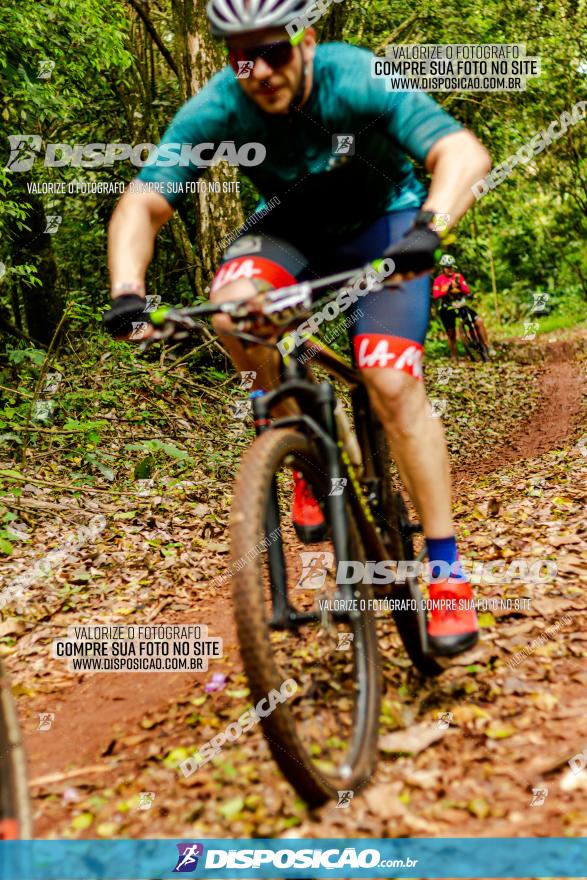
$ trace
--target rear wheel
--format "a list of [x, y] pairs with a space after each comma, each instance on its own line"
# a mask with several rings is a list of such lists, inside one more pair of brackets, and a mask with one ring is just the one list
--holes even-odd
[[[308, 437], [287, 428], [264, 431], [243, 457], [236, 481], [231, 521], [231, 547], [234, 605], [241, 652], [255, 707], [263, 700], [263, 710], [273, 709], [260, 720], [274, 758], [288, 780], [307, 802], [318, 805], [344, 791], [356, 791], [368, 782], [376, 759], [380, 696], [380, 669], [374, 613], [369, 607], [370, 591], [362, 582], [352, 587], [337, 587], [337, 565], [345, 556], [333, 540], [326, 500], [332, 490], [324, 464]], [[292, 472], [301, 472], [323, 512], [328, 532], [326, 540], [310, 545], [300, 542], [291, 522]], [[347, 503], [348, 560], [365, 562], [365, 554], [352, 510]], [[271, 694], [281, 693], [286, 681], [293, 680], [298, 687], [286, 700], [272, 703]], [[342, 613], [340, 602], [349, 598], [356, 600], [358, 612]]]
[[31, 837], [31, 819], [26, 771], [26, 761], [19, 730], [16, 711], [13, 700], [9, 681], [5, 671], [0, 664], [0, 841]]
[[[393, 487], [391, 476], [391, 458], [384, 430], [379, 423], [375, 430], [374, 442], [378, 464], [378, 469], [383, 479], [381, 528], [390, 559], [396, 562], [414, 560], [414, 550], [412, 536], [412, 528], [402, 495]], [[391, 596], [397, 609], [392, 612], [395, 624], [407, 653], [415, 667], [424, 675], [430, 677], [439, 675], [443, 669], [432, 656], [425, 653], [424, 648], [426, 641], [426, 614], [421, 606], [422, 596], [415, 578], [407, 576], [404, 583], [394, 583], [391, 592]]]

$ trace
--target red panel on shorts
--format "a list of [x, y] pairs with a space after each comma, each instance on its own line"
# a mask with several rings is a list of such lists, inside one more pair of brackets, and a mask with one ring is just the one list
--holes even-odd
[[423, 375], [422, 365], [423, 355], [423, 347], [412, 340], [384, 334], [361, 334], [353, 338], [356, 365], [361, 369], [371, 368], [375, 367], [396, 369], [407, 373], [415, 378], [421, 379]]
[[277, 263], [257, 255], [244, 255], [228, 261], [220, 266], [214, 278], [211, 288], [212, 292], [229, 283], [244, 278], [253, 280], [260, 279], [269, 283], [272, 287], [277, 288], [297, 283], [296, 278], [285, 269]]

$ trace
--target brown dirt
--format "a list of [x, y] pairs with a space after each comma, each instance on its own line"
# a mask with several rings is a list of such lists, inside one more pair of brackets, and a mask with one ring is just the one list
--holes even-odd
[[[59, 804], [48, 813], [44, 807], [44, 799], [52, 786], [34, 784], [34, 780], [49, 774], [62, 774], [88, 766], [103, 765], [105, 771], [96, 777], [103, 786], [113, 783], [123, 774], [131, 778], [136, 771], [132, 751], [122, 759], [117, 758], [117, 750], [111, 743], [134, 735], [145, 713], [163, 715], [185, 695], [186, 701], [195, 684], [208, 677], [209, 673], [187, 674], [150, 674], [88, 675], [79, 677], [76, 684], [52, 695], [19, 698], [19, 705], [37, 813], [35, 832], [38, 837], [51, 835], [59, 825]], [[542, 403], [527, 422], [500, 446], [489, 451], [487, 458], [480, 461], [459, 463], [458, 473], [464, 475], [455, 481], [457, 488], [510, 463], [522, 460], [556, 448], [575, 430], [579, 420], [585, 380], [573, 362], [574, 348], [564, 341], [557, 341], [547, 346], [541, 369]], [[237, 647], [228, 584], [225, 595], [200, 600], [189, 622], [208, 622], [211, 635], [224, 637], [225, 657], [234, 657]], [[36, 730], [37, 713], [51, 710], [57, 715], [55, 727], [41, 736]], [[581, 697], [580, 687], [569, 682], [568, 695], [569, 705]], [[494, 823], [493, 833], [511, 834], [514, 829]], [[80, 771], [79, 777], [72, 776], [68, 785], [76, 785], [88, 774]], [[135, 749], [137, 763], [145, 753], [142, 745]], [[546, 829], [533, 831], [526, 827], [525, 833], [547, 833]], [[587, 726], [583, 725], [583, 739], [587, 734]], [[460, 827], [458, 832], [461, 836], [467, 829]], [[164, 615], [166, 623], [174, 620]]]
[[[459, 462], [458, 471], [453, 478], [455, 490], [510, 463], [537, 456], [560, 447], [567, 437], [572, 434], [581, 419], [582, 404], [587, 392], [587, 378], [574, 362], [577, 352], [587, 340], [587, 331], [582, 331], [570, 339], [555, 340], [540, 348], [540, 393], [541, 403], [528, 420], [524, 421], [516, 431], [500, 445], [491, 449], [485, 458]], [[531, 354], [531, 360], [537, 360], [538, 350]]]
[[[169, 695], [169, 704], [176, 699], [177, 693], [205, 680], [210, 673], [166, 673], [163, 682], [158, 676], [145, 673], [110, 675], [103, 672], [79, 677], [78, 683], [65, 698], [50, 705], [57, 718], [51, 730], [44, 733], [42, 740], [33, 733], [25, 734], [31, 781], [46, 774], [65, 772], [70, 765], [86, 766], [105, 754], [111, 741], [119, 731], [135, 726], [148, 713], [165, 710], [166, 703], [162, 696]], [[47, 711], [47, 699], [29, 701], [27, 716], [36, 721], [38, 712]], [[223, 671], [219, 664], [217, 671]], [[72, 743], [76, 749], [72, 753]]]
[[[53, 787], [50, 783], [36, 782], [46, 777], [72, 773], [66, 785], [75, 786], [82, 780], [93, 777], [95, 766], [102, 764], [103, 769], [98, 776], [101, 785], [114, 784], [121, 774], [132, 776], [134, 769], [132, 759], [117, 756], [117, 742], [141, 729], [141, 722], [147, 714], [155, 718], [165, 715], [184, 695], [186, 699], [210, 677], [210, 671], [196, 673], [166, 673], [162, 675], [143, 673], [96, 673], [79, 676], [74, 686], [58, 690], [56, 695], [30, 698], [20, 701], [19, 706], [23, 737], [29, 765], [29, 777], [32, 797], [37, 800]], [[206, 621], [209, 625], [209, 635], [223, 639], [223, 661], [214, 664], [214, 672], [225, 672], [224, 664], [229, 662], [238, 649], [227, 584], [227, 596], [197, 603], [199, 608], [187, 621], [171, 614], [165, 615], [165, 623], [196, 623]], [[35, 820], [35, 833], [39, 838], [49, 835], [55, 827], [55, 815], [48, 816], [41, 813]], [[51, 711], [56, 717], [50, 730], [38, 733], [38, 713]]]

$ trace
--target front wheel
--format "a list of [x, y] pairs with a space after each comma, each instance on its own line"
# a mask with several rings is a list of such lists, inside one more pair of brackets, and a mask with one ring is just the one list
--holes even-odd
[[32, 833], [25, 758], [16, 713], [8, 677], [0, 664], [0, 841], [26, 838], [30, 838]]
[[475, 320], [472, 314], [468, 310], [461, 313], [461, 336], [464, 347], [467, 354], [472, 361], [478, 361], [487, 362], [489, 359], [489, 352], [480, 334]]
[[[310, 804], [320, 804], [345, 792], [355, 792], [368, 782], [376, 759], [380, 698], [380, 671], [375, 616], [369, 605], [370, 591], [354, 574], [367, 559], [350, 505], [346, 504], [348, 559], [333, 538], [327, 503], [328, 496], [334, 493], [325, 463], [308, 437], [291, 429], [270, 429], [259, 436], [243, 458], [236, 481], [231, 520], [231, 543], [234, 605], [241, 653], [255, 707], [261, 710], [261, 724], [276, 763], [300, 795]], [[305, 480], [325, 519], [325, 532], [318, 543], [303, 544], [292, 525], [291, 510], [294, 472]], [[343, 563], [344, 577], [339, 576], [339, 563]]]

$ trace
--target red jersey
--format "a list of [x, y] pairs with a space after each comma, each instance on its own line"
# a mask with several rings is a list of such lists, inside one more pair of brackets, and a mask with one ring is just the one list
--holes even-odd
[[458, 293], [469, 294], [470, 290], [464, 279], [463, 275], [455, 272], [451, 277], [444, 274], [439, 275], [434, 279], [433, 290], [433, 298], [436, 299], [448, 295], [450, 291], [450, 287], [454, 284], [458, 286]]

